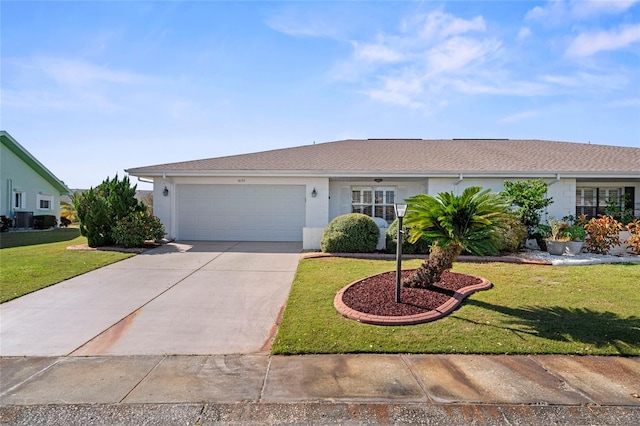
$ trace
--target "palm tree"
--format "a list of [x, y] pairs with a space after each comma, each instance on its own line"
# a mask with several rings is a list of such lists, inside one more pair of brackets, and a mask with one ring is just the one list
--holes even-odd
[[72, 202], [60, 201], [60, 216], [68, 219], [72, 223], [78, 222], [77, 213], [74, 203], [73, 199], [74, 201], [75, 192], [71, 198]]
[[403, 286], [427, 288], [440, 280], [443, 272], [451, 268], [453, 263], [460, 253], [465, 250], [475, 255], [495, 254], [497, 250], [497, 228], [504, 227], [503, 222], [511, 204], [499, 194], [475, 186], [465, 189], [461, 196], [456, 196], [451, 192], [440, 193], [435, 197], [423, 194], [417, 195], [407, 199], [408, 207], [405, 222], [409, 232], [409, 242], [416, 242], [423, 236], [434, 241], [431, 247], [430, 255], [414, 273], [403, 281]]

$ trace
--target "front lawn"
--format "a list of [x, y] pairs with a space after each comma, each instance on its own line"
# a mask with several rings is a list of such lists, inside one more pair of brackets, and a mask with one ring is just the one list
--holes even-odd
[[[627, 264], [560, 267], [495, 263], [455, 263], [453, 271], [485, 277], [495, 285], [491, 290], [475, 293], [465, 300], [458, 310], [438, 321], [414, 326], [372, 326], [345, 319], [333, 308], [333, 298], [338, 290], [353, 281], [379, 272], [395, 270], [395, 261], [334, 258], [301, 259], [280, 327], [272, 348], [273, 354], [340, 353], [412, 353], [545, 354], [640, 355], [640, 320], [638, 309], [640, 305], [640, 264]], [[403, 261], [403, 269], [418, 267], [420, 260]]]
[[80, 230], [76, 227], [71, 227], [67, 228], [57, 228], [49, 230], [37, 231], [14, 231], [12, 232], [0, 233], [0, 249], [42, 244], [55, 242], [68, 241], [72, 240], [80, 236]]
[[73, 277], [132, 256], [132, 254], [102, 251], [87, 251], [67, 250], [66, 247], [71, 245], [86, 244], [86, 238], [80, 236], [77, 229], [62, 229], [51, 231], [2, 233], [0, 237], [2, 248], [6, 244], [12, 248], [4, 248], [0, 249], [0, 303], [2, 303]]

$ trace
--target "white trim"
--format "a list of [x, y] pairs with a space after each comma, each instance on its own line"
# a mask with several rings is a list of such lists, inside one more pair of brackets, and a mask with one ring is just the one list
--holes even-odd
[[[52, 195], [37, 194], [36, 197], [36, 208], [37, 210], [46, 211], [50, 211], [54, 210], [54, 196]], [[43, 202], [44, 204], [48, 203], [48, 207], [43, 207]]]
[[[396, 186], [390, 186], [360, 185], [355, 186], [351, 186], [351, 211], [355, 210], [361, 213], [367, 214], [365, 209], [370, 208], [371, 212], [370, 216], [373, 217], [381, 217], [376, 215], [376, 207], [388, 208], [392, 208], [397, 201], [398, 197], [397, 196], [398, 190]], [[388, 218], [384, 217], [384, 212], [382, 219], [385, 219], [389, 224], [395, 219], [394, 215], [389, 214]], [[380, 200], [376, 199], [376, 192], [382, 192], [382, 197]], [[359, 198], [357, 201], [353, 199], [353, 195], [355, 192], [359, 193]], [[364, 199], [365, 192], [369, 193], [370, 200], [368, 201]], [[390, 192], [392, 193], [392, 200], [386, 199]]]
[[[12, 208], [15, 209], [25, 209], [26, 201], [26, 192], [24, 191], [18, 190], [14, 190], [12, 196]], [[16, 201], [18, 201], [17, 196], [19, 195], [20, 197], [19, 202]]]

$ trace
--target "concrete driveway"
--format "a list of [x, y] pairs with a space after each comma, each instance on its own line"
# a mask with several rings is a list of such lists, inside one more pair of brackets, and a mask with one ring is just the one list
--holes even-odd
[[302, 243], [248, 242], [181, 242], [169, 244], [0, 305], [0, 356], [11, 356], [182, 355], [257, 353], [267, 351], [276, 328], [276, 321], [286, 301], [299, 260]]

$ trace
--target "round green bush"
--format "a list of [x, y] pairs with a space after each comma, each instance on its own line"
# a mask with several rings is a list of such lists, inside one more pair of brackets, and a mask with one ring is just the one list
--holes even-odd
[[116, 243], [125, 247], [143, 247], [146, 240], [158, 240], [164, 237], [165, 233], [165, 229], [161, 221], [156, 217], [145, 212], [134, 212], [118, 221], [112, 231], [112, 237]]
[[379, 236], [379, 229], [375, 222], [371, 217], [358, 213], [352, 213], [337, 217], [324, 229], [321, 241], [321, 249], [323, 252], [344, 253], [371, 253], [375, 252]]
[[[426, 255], [429, 254], [432, 241], [424, 237], [417, 241], [416, 243], [412, 244], [407, 241], [408, 233], [408, 228], [404, 227], [402, 251], [405, 254], [422, 254]], [[397, 249], [398, 219], [395, 219], [386, 231], [386, 251], [389, 253], [396, 253]]]

